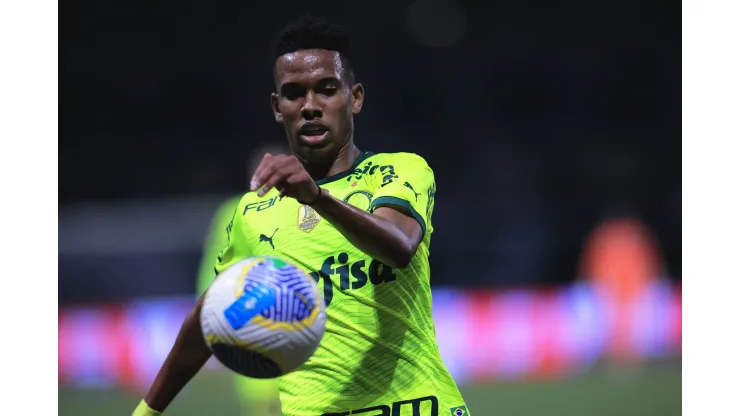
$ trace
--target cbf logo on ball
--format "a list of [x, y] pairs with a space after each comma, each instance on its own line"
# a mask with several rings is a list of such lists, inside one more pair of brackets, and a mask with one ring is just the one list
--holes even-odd
[[206, 341], [220, 362], [232, 370], [249, 377], [262, 378], [278, 377], [297, 368], [310, 358], [318, 346], [324, 333], [326, 317], [324, 307], [316, 282], [298, 267], [281, 259], [266, 257], [255, 257], [238, 262], [218, 276], [206, 293], [201, 313], [201, 323]]

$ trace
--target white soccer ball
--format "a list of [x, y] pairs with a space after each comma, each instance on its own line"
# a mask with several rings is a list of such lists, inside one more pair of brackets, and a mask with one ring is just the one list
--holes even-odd
[[325, 307], [316, 282], [299, 267], [277, 258], [267, 257], [252, 257], [239, 262], [218, 275], [207, 290], [201, 312], [200, 321], [206, 342], [220, 362], [233, 371], [251, 378], [274, 378], [295, 370], [308, 360], [317, 348], [324, 333], [326, 318]]

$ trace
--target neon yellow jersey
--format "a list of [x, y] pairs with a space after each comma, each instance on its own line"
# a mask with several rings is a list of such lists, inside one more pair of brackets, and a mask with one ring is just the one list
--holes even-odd
[[410, 212], [424, 230], [424, 237], [409, 266], [403, 269], [393, 269], [371, 258], [352, 245], [326, 220], [321, 218], [316, 211], [290, 198], [280, 199], [275, 189], [260, 199], [254, 192], [243, 196], [230, 228], [229, 245], [222, 251], [216, 268], [219, 273], [241, 259], [251, 256], [276, 256], [290, 261], [306, 269], [322, 288], [328, 316], [324, 338], [314, 355], [300, 369], [279, 378], [281, 406], [286, 416], [350, 415], [468, 415], [467, 409], [456, 384], [442, 362], [437, 345], [432, 317], [432, 302], [428, 256], [433, 227], [431, 222], [436, 188], [432, 171], [424, 159], [417, 155], [408, 153], [378, 154], [362, 153], [349, 170], [316, 182], [333, 196], [363, 210], [371, 211], [380, 206], [399, 206]]

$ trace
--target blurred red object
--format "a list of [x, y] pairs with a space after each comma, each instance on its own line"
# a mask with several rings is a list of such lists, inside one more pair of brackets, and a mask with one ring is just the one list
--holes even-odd
[[610, 337], [608, 341], [607, 357], [621, 361], [632, 361], [639, 358], [632, 344], [631, 328], [635, 325], [631, 320], [636, 318], [629, 312], [641, 293], [663, 275], [661, 256], [657, 241], [644, 224], [633, 218], [617, 218], [604, 221], [596, 227], [586, 241], [580, 264], [580, 277], [591, 282], [606, 305]]

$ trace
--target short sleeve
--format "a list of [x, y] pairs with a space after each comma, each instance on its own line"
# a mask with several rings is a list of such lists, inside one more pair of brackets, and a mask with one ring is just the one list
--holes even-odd
[[241, 196], [231, 198], [220, 205], [212, 219], [210, 225], [204, 244], [199, 269], [197, 283], [197, 291], [198, 295], [202, 294], [208, 287], [214, 278], [214, 262], [228, 244], [228, 238], [231, 225], [237, 208], [241, 198]]
[[418, 221], [425, 235], [431, 228], [431, 219], [436, 189], [433, 171], [422, 157], [409, 153], [397, 153], [385, 160], [378, 170], [376, 177], [376, 188], [370, 208], [373, 212], [378, 206], [397, 206], [409, 211], [413, 218]]
[[243, 212], [246, 202], [245, 198], [242, 198], [234, 213], [232, 218], [226, 228], [226, 245], [221, 251], [217, 257], [215, 267], [215, 274], [217, 275], [227, 269], [235, 263], [250, 256], [251, 249], [244, 239], [242, 229], [244, 225]]

